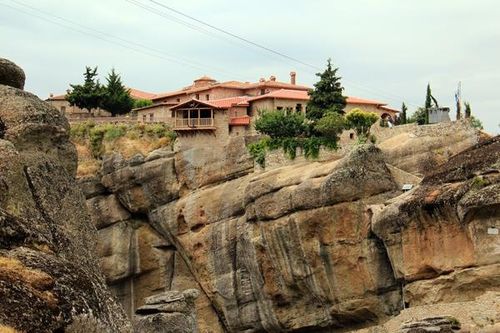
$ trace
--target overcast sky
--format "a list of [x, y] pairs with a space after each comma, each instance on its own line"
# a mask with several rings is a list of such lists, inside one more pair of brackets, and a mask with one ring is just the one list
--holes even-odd
[[[256, 81], [261, 77], [277, 76], [278, 80], [289, 81], [289, 71], [296, 71], [298, 83], [312, 85], [316, 80], [314, 67], [324, 68], [327, 58], [331, 57], [339, 70], [347, 95], [381, 100], [398, 109], [405, 100], [411, 112], [424, 103], [426, 86], [430, 82], [433, 93], [442, 106], [452, 106], [452, 118], [455, 114], [454, 97], [458, 82], [462, 82], [462, 99], [471, 103], [473, 114], [480, 118], [488, 131], [498, 134], [500, 119], [500, 2], [493, 0], [404, 0], [358, 0], [348, 1], [326, 0], [258, 0], [246, 1], [212, 0], [108, 0], [66, 1], [44, 0], [0, 0], [0, 55], [18, 63], [27, 73], [26, 89], [45, 99], [51, 93], [63, 93], [70, 83], [80, 83], [86, 65], [98, 66], [102, 82], [112, 66], [120, 73], [126, 85], [151, 92], [164, 92], [185, 86], [201, 75], [208, 75], [220, 81], [229, 80]], [[308, 64], [304, 65], [249, 45], [167, 10], [162, 4]]]

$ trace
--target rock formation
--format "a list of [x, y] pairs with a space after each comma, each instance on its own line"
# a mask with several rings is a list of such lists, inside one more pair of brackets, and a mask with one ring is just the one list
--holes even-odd
[[74, 180], [77, 161], [76, 150], [69, 140], [69, 124], [60, 112], [31, 94], [22, 90], [24, 83], [24, 74], [22, 70], [10, 62], [0, 58], [0, 310], [0, 327], [25, 332], [63, 332], [77, 318], [86, 317], [107, 332], [127, 332], [129, 326], [122, 309], [113, 299], [99, 270], [95, 256], [96, 232], [85, 209], [85, 199]]
[[192, 288], [201, 290], [195, 304], [198, 330], [202, 332], [338, 332], [378, 324], [406, 308], [438, 302], [469, 301], [488, 291], [500, 288], [499, 273], [498, 238], [487, 234], [487, 229], [498, 228], [498, 138], [449, 159], [453, 154], [478, 142], [477, 132], [463, 122], [454, 135], [458, 141], [450, 146], [437, 133], [415, 135], [419, 151], [426, 151], [418, 142], [430, 144], [434, 150], [446, 151], [439, 160], [433, 160], [435, 173], [426, 177], [412, 192], [402, 194], [400, 185], [409, 179], [416, 186], [422, 175], [422, 164], [410, 154], [401, 154], [382, 143], [379, 149], [373, 145], [359, 146], [337, 159], [324, 162], [306, 162], [255, 173], [242, 138], [235, 138], [222, 148], [198, 147], [174, 153], [163, 149], [125, 162], [119, 155], [105, 157], [101, 175], [80, 180], [94, 223], [99, 229], [99, 250], [107, 281], [131, 316], [145, 305], [145, 298], [167, 291], [176, 293]]

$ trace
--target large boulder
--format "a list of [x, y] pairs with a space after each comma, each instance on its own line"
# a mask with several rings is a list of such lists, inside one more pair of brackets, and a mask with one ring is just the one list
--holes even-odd
[[0, 85], [4, 85], [13, 87], [21, 90], [24, 88], [25, 80], [25, 74], [23, 70], [18, 66], [14, 63], [4, 58], [0, 58]]
[[76, 168], [76, 150], [69, 141], [67, 121], [57, 110], [30, 94], [16, 88], [0, 85], [0, 118], [6, 127], [0, 144], [0, 325], [25, 332], [63, 332], [78, 316], [90, 316], [96, 324], [110, 332], [129, 332], [129, 324], [122, 309], [112, 297], [98, 268], [95, 250], [96, 242], [96, 231], [85, 208], [84, 198], [74, 179]]

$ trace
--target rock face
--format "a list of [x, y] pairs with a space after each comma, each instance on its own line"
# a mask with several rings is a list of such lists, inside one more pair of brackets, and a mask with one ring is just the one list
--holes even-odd
[[[160, 311], [162, 303], [146, 304], [147, 297], [167, 291], [177, 295], [188, 289], [197, 289], [201, 293], [194, 303], [198, 330], [204, 332], [339, 332], [377, 324], [398, 313], [406, 306], [473, 299], [486, 291], [498, 289], [498, 239], [484, 236], [485, 226], [494, 227], [497, 219], [496, 178], [499, 163], [485, 158], [481, 165], [461, 164], [464, 170], [475, 169], [462, 180], [451, 179], [443, 184], [433, 184], [432, 178], [447, 180], [443, 175], [453, 174], [455, 159], [444, 158], [440, 167], [412, 192], [404, 194], [399, 189], [409, 179], [416, 184], [421, 180], [416, 161], [405, 161], [405, 155], [391, 155], [387, 147], [382, 150], [372, 145], [354, 147], [348, 154], [333, 161], [303, 163], [254, 173], [242, 138], [236, 138], [221, 150], [203, 147], [172, 153], [158, 151], [151, 155], [126, 161], [118, 155], [106, 158], [101, 176], [81, 180], [94, 223], [99, 229], [99, 252], [108, 283], [132, 317], [136, 310], [156, 308], [147, 322], [183, 316]], [[441, 207], [433, 201], [421, 205], [407, 203], [414, 198], [428, 198], [446, 203], [440, 211], [449, 215], [440, 215], [425, 207]], [[468, 153], [474, 157], [486, 147], [498, 148], [491, 143], [476, 147]], [[462, 190], [462, 183], [481, 185], [479, 191]], [[459, 244], [461, 253], [453, 252], [451, 244]]]
[[183, 292], [171, 291], [162, 293], [158, 295], [152, 296], [145, 299], [145, 304], [136, 310], [136, 324], [134, 325], [136, 333], [198, 333], [195, 311], [194, 301], [198, 297], [199, 293], [197, 289], [190, 289]]
[[500, 239], [498, 233], [500, 225], [500, 138], [497, 136], [490, 141], [480, 144], [453, 157], [445, 164], [424, 179], [421, 186], [406, 195], [395, 199], [393, 203], [376, 212], [371, 226], [375, 234], [382, 239], [387, 249], [395, 277], [404, 281], [405, 302], [411, 305], [431, 304], [437, 302], [461, 301], [473, 298], [488, 290], [500, 290]]
[[[89, 316], [108, 332], [127, 332], [129, 326], [123, 311], [113, 299], [98, 268], [95, 256], [96, 234], [85, 208], [85, 199], [74, 181], [77, 160], [76, 151], [68, 138], [69, 127], [67, 121], [58, 111], [31, 94], [2, 84], [6, 83], [21, 88], [25, 79], [21, 69], [12, 67], [12, 63], [1, 60], [0, 66], [0, 103], [0, 121], [3, 125], [0, 147], [0, 325], [27, 332], [62, 332], [77, 316]], [[2, 75], [13, 75], [10, 81]]]
[[401, 329], [401, 333], [453, 333], [458, 331], [461, 327], [460, 322], [455, 318], [447, 316], [442, 317], [431, 317], [416, 321], [411, 321], [403, 324]]

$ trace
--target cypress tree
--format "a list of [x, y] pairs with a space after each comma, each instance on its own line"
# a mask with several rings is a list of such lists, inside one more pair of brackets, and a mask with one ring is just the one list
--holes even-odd
[[315, 74], [320, 78], [319, 81], [314, 84], [314, 89], [309, 91], [310, 99], [308, 103], [306, 117], [313, 120], [317, 120], [323, 117], [324, 114], [328, 111], [343, 114], [346, 103], [346, 97], [342, 94], [344, 89], [341, 84], [341, 77], [337, 76], [338, 68], [332, 68], [331, 59], [328, 59], [326, 68], [324, 72]]
[[120, 75], [116, 73], [113, 68], [106, 79], [107, 83], [105, 89], [105, 93], [102, 104], [103, 108], [108, 111], [114, 116], [118, 114], [124, 114], [130, 112], [134, 104], [134, 100], [131, 98], [129, 90], [122, 83]]
[[403, 101], [402, 105], [401, 110], [400, 124], [406, 124], [407, 122], [407, 107]]

